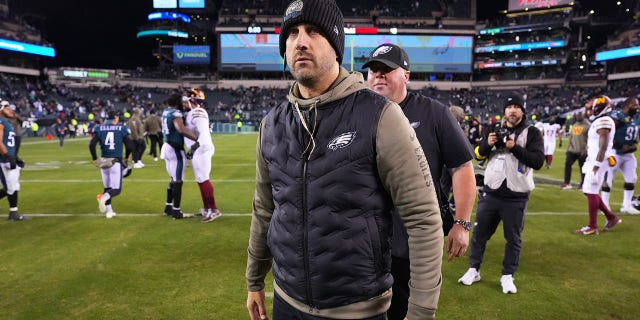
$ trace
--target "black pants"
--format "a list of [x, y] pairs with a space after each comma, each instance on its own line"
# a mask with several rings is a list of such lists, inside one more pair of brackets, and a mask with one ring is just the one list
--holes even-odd
[[150, 144], [150, 152], [149, 154], [155, 158], [159, 157], [158, 156], [157, 149], [161, 147], [162, 143], [162, 138], [161, 134], [149, 134]]
[[503, 225], [503, 235], [506, 241], [504, 252], [502, 275], [514, 275], [518, 268], [522, 244], [522, 239], [521, 235], [524, 228], [526, 207], [527, 209], [528, 198], [520, 198], [514, 199], [499, 197], [487, 192], [487, 194], [479, 200], [476, 213], [475, 224], [473, 231], [471, 242], [470, 261], [469, 267], [479, 269], [482, 263], [487, 241], [493, 236], [501, 220]]
[[134, 140], [134, 148], [132, 156], [133, 157], [133, 161], [134, 163], [140, 160], [141, 160], [143, 154], [146, 147], [146, 145], [144, 139], [137, 139], [139, 140]]
[[393, 293], [390, 307], [387, 312], [387, 318], [390, 320], [403, 320], [407, 314], [408, 308], [409, 289], [410, 271], [410, 261], [409, 259], [392, 256], [391, 273], [394, 279], [393, 288], [392, 286]]
[[584, 181], [584, 173], [582, 173], [582, 168], [587, 157], [583, 157], [578, 153], [570, 152], [566, 152], [566, 156], [564, 174], [564, 184], [570, 184], [572, 171], [572, 167], [577, 159], [580, 169], [581, 175], [581, 180], [580, 185], [582, 185]]
[[[272, 320], [326, 320], [331, 318], [313, 316], [303, 312], [301, 312], [291, 306], [282, 299], [278, 294], [274, 294], [273, 313]], [[384, 314], [372, 317], [359, 319], [360, 320], [385, 320]]]

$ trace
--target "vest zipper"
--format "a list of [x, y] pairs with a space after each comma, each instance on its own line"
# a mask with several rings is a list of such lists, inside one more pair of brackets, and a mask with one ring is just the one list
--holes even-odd
[[311, 289], [310, 272], [308, 250], [308, 224], [307, 189], [307, 162], [308, 164], [307, 155], [307, 151], [305, 151], [301, 160], [303, 161], [302, 170], [302, 208], [303, 230], [303, 253], [305, 276], [307, 299], [306, 304], [313, 308], [312, 287]]
[[[317, 309], [313, 304], [312, 291], [312, 287], [310, 279], [310, 266], [308, 254], [308, 210], [307, 199], [308, 201], [307, 192], [307, 166], [310, 155], [313, 150], [313, 146], [310, 150], [307, 146], [303, 152], [301, 159], [302, 163], [302, 172], [301, 176], [302, 180], [302, 208], [303, 230], [303, 259], [306, 284], [306, 291], [307, 299], [306, 304], [313, 309]], [[313, 135], [315, 131], [315, 123], [311, 132], [307, 126], [306, 128], [309, 135], [308, 140], [303, 131], [303, 141], [304, 145], [307, 145], [308, 141], [314, 139]], [[303, 117], [302, 121], [308, 124], [311, 123], [311, 115], [308, 109], [304, 109], [300, 114]], [[316, 100], [314, 106], [314, 109], [319, 100]]]

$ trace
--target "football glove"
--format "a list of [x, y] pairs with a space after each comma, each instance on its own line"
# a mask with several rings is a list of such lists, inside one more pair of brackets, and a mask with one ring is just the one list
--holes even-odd
[[126, 177], [130, 176], [133, 171], [131, 167], [126, 167], [122, 170], [123, 178], [128, 178]]
[[113, 162], [114, 158], [105, 158], [101, 157], [94, 161], [94, 165], [98, 168], [104, 169], [105, 168], [111, 168], [109, 167], [113, 166]]
[[7, 161], [10, 165], [10, 168], [11, 170], [16, 169], [17, 165], [17, 160], [15, 156], [7, 154], [6, 157]]
[[192, 159], [195, 152], [200, 146], [199, 142], [196, 141], [190, 148], [188, 152], [186, 154], [187, 159]]
[[17, 157], [16, 160], [16, 165], [21, 168], [24, 168], [25, 167], [25, 163], [24, 162], [21, 158]]

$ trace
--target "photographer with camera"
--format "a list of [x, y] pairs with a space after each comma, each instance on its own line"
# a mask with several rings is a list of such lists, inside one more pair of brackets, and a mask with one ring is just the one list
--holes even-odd
[[470, 256], [470, 268], [458, 281], [465, 285], [470, 285], [481, 279], [479, 272], [487, 242], [496, 231], [498, 224], [502, 221], [506, 241], [501, 280], [502, 290], [505, 294], [517, 292], [513, 276], [518, 269], [522, 240], [521, 236], [524, 226], [524, 217], [530, 193], [534, 188], [533, 171], [542, 168], [544, 161], [544, 147], [542, 135], [538, 129], [527, 124], [525, 120], [525, 103], [521, 95], [513, 93], [505, 98], [503, 122], [495, 125], [483, 138], [475, 149], [476, 156], [479, 160], [488, 159], [484, 177], [483, 197], [479, 200], [475, 220], [475, 224], [472, 236]]

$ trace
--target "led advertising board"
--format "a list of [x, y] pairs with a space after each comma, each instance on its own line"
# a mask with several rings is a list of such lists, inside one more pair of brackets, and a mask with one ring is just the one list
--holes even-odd
[[32, 44], [15, 41], [0, 38], [0, 50], [7, 50], [36, 55], [50, 57], [55, 57], [55, 50], [53, 47], [49, 47]]
[[171, 12], [166, 12], [162, 11], [164, 12], [155, 12], [148, 15], [148, 19], [149, 21], [156, 20], [181, 20], [186, 23], [190, 23], [191, 20], [189, 16], [181, 13]]
[[573, 4], [574, 0], [509, 0], [508, 7], [508, 11], [518, 11], [538, 9], [542, 9], [560, 6], [568, 6]]
[[564, 47], [566, 44], [564, 40], [557, 40], [553, 41], [537, 42], [527, 43], [523, 43], [500, 45], [495, 45], [480, 47], [476, 47], [475, 50], [476, 53], [488, 53], [494, 51], [500, 52], [511, 51], [515, 51], [544, 49], [553, 48]]
[[626, 58], [640, 55], [640, 46], [635, 46], [637, 47], [632, 47], [626, 48], [607, 51], [599, 52], [596, 53], [596, 61], [604, 61], [608, 60]]
[[173, 60], [174, 64], [196, 64], [200, 65], [205, 64], [210, 64], [210, 46], [196, 46], [174, 45], [173, 48]]
[[177, 8], [177, 0], [153, 0], [153, 8], [160, 9]]
[[189, 34], [186, 32], [175, 30], [144, 30], [146, 31], [141, 31], [137, 33], [137, 38], [155, 36], [163, 36], [181, 38], [188, 38]]
[[[342, 66], [349, 70], [364, 71], [361, 67], [367, 60], [371, 51], [381, 44], [392, 43], [403, 47], [409, 56], [410, 62], [410, 70], [416, 72], [459, 73], [470, 73], [472, 64], [472, 53], [473, 41], [472, 36], [424, 35], [396, 35], [374, 34], [356, 35], [346, 34], [345, 48]], [[279, 53], [279, 34], [219, 34], [219, 68], [223, 71], [282, 71], [284, 63]]]
[[180, 8], [185, 8], [189, 9], [190, 8], [197, 9], [201, 9], [205, 8], [205, 1], [203, 0], [179, 0], [178, 4]]

